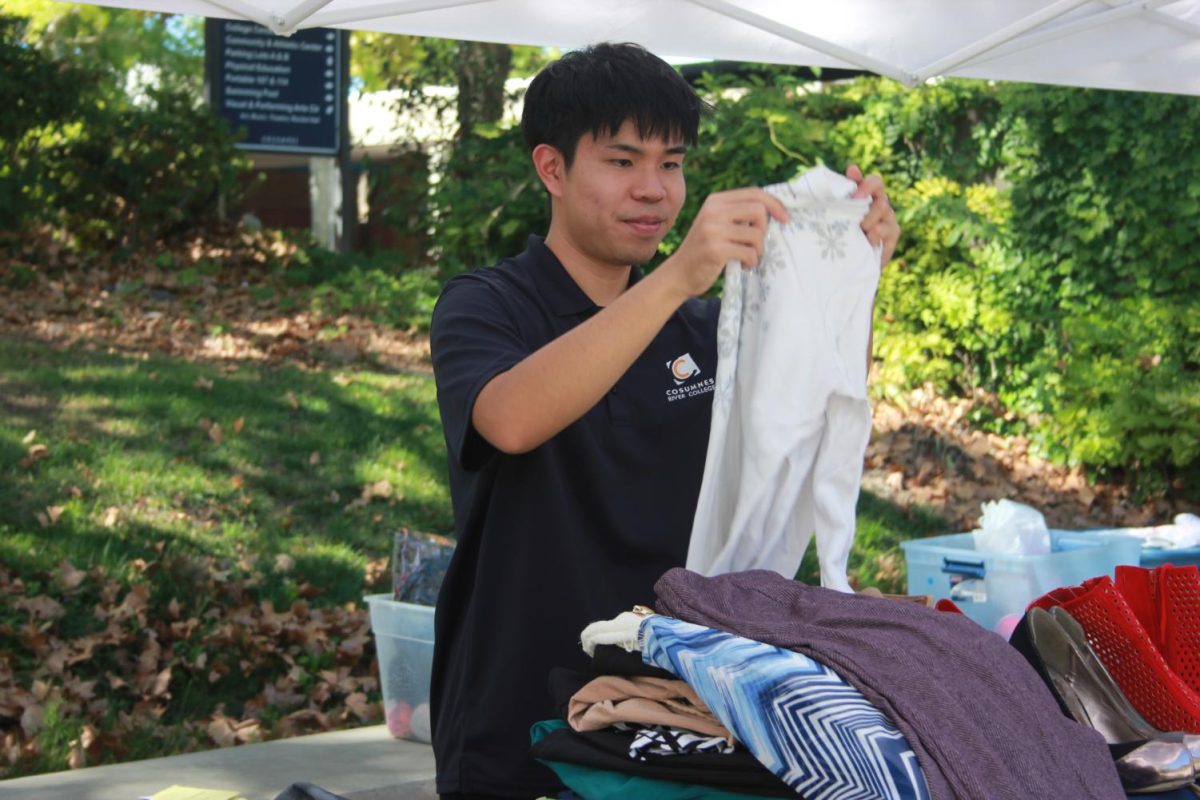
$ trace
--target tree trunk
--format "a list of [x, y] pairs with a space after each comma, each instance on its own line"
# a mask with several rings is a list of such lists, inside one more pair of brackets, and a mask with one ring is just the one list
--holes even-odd
[[459, 43], [456, 64], [458, 83], [457, 107], [459, 126], [455, 139], [460, 142], [470, 136], [476, 124], [497, 122], [501, 120], [504, 110], [504, 87], [512, 62], [512, 51], [509, 45], [464, 41]]

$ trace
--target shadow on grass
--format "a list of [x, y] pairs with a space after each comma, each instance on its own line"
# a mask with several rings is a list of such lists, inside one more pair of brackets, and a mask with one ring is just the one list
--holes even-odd
[[[134, 558], [150, 558], [162, 551], [272, 560], [276, 554], [289, 554], [297, 580], [307, 580], [334, 603], [360, 597], [364, 562], [389, 556], [392, 530], [400, 526], [445, 533], [452, 531], [444, 446], [431, 377], [360, 371], [312, 371], [247, 362], [191, 363], [168, 358], [99, 353], [81, 348], [57, 350], [34, 340], [0, 342], [0, 556], [27, 569], [48, 569], [64, 558], [78, 565], [103, 564], [120, 571]], [[904, 592], [905, 576], [900, 541], [949, 531], [951, 525], [930, 509], [903, 508], [865, 490], [860, 497], [857, 536], [849, 567], [859, 583]], [[36, 428], [34, 443], [46, 443], [48, 456], [28, 468], [18, 466], [30, 446], [21, 439]], [[797, 577], [817, 583], [817, 559], [811, 547]], [[55, 505], [64, 507], [58, 521], [45, 527], [37, 519]]]
[[[45, 570], [65, 559], [80, 566], [100, 564], [120, 570], [134, 558], [148, 558], [162, 549], [226, 557], [290, 555], [295, 571], [339, 602], [361, 596], [365, 561], [390, 555], [391, 531], [400, 526], [447, 533], [453, 526], [445, 479], [445, 451], [430, 377], [350, 371], [338, 373], [247, 363], [222, 365], [108, 354], [77, 347], [59, 351], [35, 340], [0, 341], [0, 549], [7, 564]], [[23, 465], [37, 444], [45, 444], [45, 455]]]

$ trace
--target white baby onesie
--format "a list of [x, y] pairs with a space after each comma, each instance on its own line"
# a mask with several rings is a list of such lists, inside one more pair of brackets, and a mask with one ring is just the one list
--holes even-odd
[[872, 424], [866, 389], [868, 349], [873, 301], [880, 274], [880, 249], [872, 247], [859, 227], [871, 201], [850, 199], [856, 184], [824, 167], [816, 167], [791, 182], [764, 187], [786, 205], [791, 219], [786, 225], [770, 221], [762, 258], [756, 268], [745, 271], [737, 261], [726, 265], [718, 337], [718, 361], [707, 459], [689, 547], [687, 569], [708, 575], [765, 567], [792, 578], [815, 533], [823, 587], [851, 592], [845, 571], [855, 531], [855, 515], [864, 455]]

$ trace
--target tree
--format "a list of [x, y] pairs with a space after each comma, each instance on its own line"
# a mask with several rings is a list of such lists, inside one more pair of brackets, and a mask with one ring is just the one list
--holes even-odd
[[[477, 125], [491, 125], [500, 121], [504, 111], [506, 81], [511, 77], [524, 77], [532, 74], [557, 55], [556, 51], [533, 47], [355, 31], [351, 41], [351, 69], [354, 80], [363, 91], [399, 90], [401, 97], [397, 107], [398, 114], [444, 113], [455, 107], [459, 124], [454, 139], [459, 142], [469, 137]], [[428, 92], [428, 87], [458, 87], [454, 94]]]
[[464, 41], [459, 43], [456, 56], [458, 130], [455, 138], [461, 142], [472, 134], [477, 124], [498, 123], [503, 116], [505, 99], [505, 86], [513, 61], [513, 52], [511, 46], [500, 44]]
[[70, 61], [82, 67], [97, 71], [103, 78], [101, 85], [109, 96], [124, 95], [141, 80], [164, 88], [187, 91], [200, 99], [203, 87], [203, 18], [40, 0], [6, 0], [5, 7], [8, 13], [29, 19], [22, 39], [53, 58]]
[[9, 233], [16, 233], [27, 220], [39, 216], [38, 198], [46, 192], [45, 177], [35, 156], [42, 140], [78, 117], [87, 90], [94, 84], [95, 75], [69, 63], [60, 62], [44, 51], [24, 44], [28, 20], [0, 15], [0, 104], [6, 111], [0, 118], [0, 217], [6, 221], [5, 227]]

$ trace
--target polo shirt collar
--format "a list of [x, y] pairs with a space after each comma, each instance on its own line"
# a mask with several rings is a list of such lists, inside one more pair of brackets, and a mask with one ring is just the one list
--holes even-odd
[[[532, 235], [528, 238], [527, 252], [531, 257], [535, 280], [543, 296], [553, 313], [558, 316], [570, 316], [596, 311], [598, 307], [575, 282], [556, 255], [545, 245], [543, 237]], [[638, 265], [632, 265], [628, 286], [631, 287], [644, 276]]]

